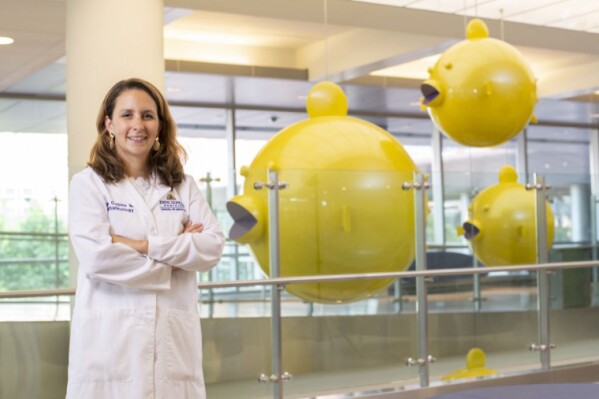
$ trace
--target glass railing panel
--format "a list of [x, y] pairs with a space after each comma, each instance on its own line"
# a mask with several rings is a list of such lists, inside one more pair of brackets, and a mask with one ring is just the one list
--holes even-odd
[[[560, 269], [549, 275], [551, 304], [550, 319], [550, 343], [557, 347], [551, 351], [551, 365], [556, 366], [584, 361], [598, 361], [597, 339], [593, 334], [597, 320], [596, 313], [593, 307], [597, 306], [598, 285], [593, 283], [597, 281], [596, 268]], [[549, 253], [549, 262], [564, 262], [585, 261], [597, 259], [596, 243], [597, 239], [597, 208], [595, 199], [591, 194], [590, 175], [581, 173], [549, 173], [545, 179], [551, 186], [549, 193], [555, 220], [555, 242]], [[571, 151], [571, 158], [576, 157], [575, 153]]]
[[466, 357], [470, 350], [475, 356], [481, 349], [486, 356], [486, 367], [495, 370], [497, 375], [507, 375], [540, 368], [539, 355], [528, 351], [529, 345], [538, 340], [536, 273], [494, 270], [494, 266], [502, 266], [536, 263], [534, 194], [525, 189], [526, 176], [504, 172], [500, 182], [499, 171], [503, 165], [513, 164], [514, 160], [511, 156], [513, 148], [508, 146], [502, 150], [472, 153], [465, 159], [470, 167], [467, 173], [446, 172], [444, 179], [444, 207], [432, 205], [433, 218], [444, 218], [444, 230], [440, 230], [439, 223], [429, 222], [429, 227], [436, 226], [437, 230], [445, 233], [445, 242], [430, 242], [427, 257], [429, 269], [480, 268], [484, 270], [483, 274], [437, 277], [429, 285], [430, 332], [429, 341], [431, 355], [438, 360], [431, 365], [431, 382], [439, 383], [486, 375], [488, 370], [467, 370]]
[[[292, 379], [284, 383], [285, 397], [315, 397], [323, 395], [342, 395], [367, 391], [371, 393], [386, 389], [399, 389], [418, 386], [418, 367], [406, 367], [406, 358], [417, 356], [416, 335], [416, 316], [413, 310], [414, 296], [412, 280], [402, 284], [406, 290], [399, 298], [395, 292], [397, 285], [393, 284], [386, 290], [373, 298], [346, 304], [314, 304], [314, 315], [283, 317], [283, 370], [293, 375]], [[409, 304], [402, 309], [396, 306], [396, 298]], [[289, 303], [285, 302], [283, 306], [284, 312], [291, 313], [288, 309]]]
[[489, 273], [481, 275], [479, 281], [471, 275], [451, 276], [436, 278], [429, 286], [430, 309], [429, 322], [430, 329], [429, 344], [431, 355], [437, 359], [431, 366], [431, 384], [462, 382], [475, 378], [485, 378], [493, 376], [504, 376], [539, 369], [539, 356], [529, 351], [528, 347], [531, 342], [535, 342], [537, 334], [536, 296], [530, 294], [528, 284], [524, 285], [519, 274], [509, 273], [493, 273], [489, 267]]
[[599, 361], [599, 337], [596, 330], [599, 325], [599, 315], [592, 305], [592, 268], [575, 268], [571, 269], [556, 270], [550, 277], [551, 297], [550, 326], [550, 343], [556, 346], [551, 352], [551, 366], [557, 366], [587, 362], [594, 362]]
[[[344, 393], [366, 390], [393, 385], [413, 384], [417, 379], [418, 369], [405, 367], [405, 358], [415, 357], [415, 314], [405, 311], [399, 315], [396, 300], [394, 278], [379, 279], [291, 284], [286, 284], [283, 306], [283, 369], [295, 377], [283, 385], [291, 397], [311, 397], [321, 394]], [[279, 179], [288, 185], [280, 194], [281, 276], [288, 277], [389, 272], [406, 270], [414, 260], [414, 192], [401, 188], [404, 183], [414, 181], [413, 172], [354, 170], [284, 170]]]
[[[221, 309], [215, 310], [216, 317], [202, 319], [204, 379], [206, 383], [207, 397], [214, 399], [272, 398], [272, 383], [260, 383], [257, 378], [261, 375], [271, 376], [271, 321], [269, 308], [271, 303], [263, 302], [256, 304], [265, 311], [253, 317], [240, 317], [240, 309], [236, 309], [228, 313]], [[264, 292], [270, 299], [270, 287], [266, 286]], [[240, 303], [235, 302], [228, 304], [233, 307], [238, 307]], [[221, 304], [226, 307], [228, 303], [223, 300]], [[257, 292], [263, 287], [254, 287]]]
[[[66, 321], [67, 317], [60, 321], [41, 321], [61, 319], [52, 314], [55, 309], [54, 298], [48, 299], [49, 305], [45, 306], [44, 298], [24, 298], [22, 299], [3, 299], [0, 305], [0, 314], [2, 318], [0, 322], [0, 398], [36, 398], [63, 399], [66, 395], [70, 322]], [[68, 297], [61, 297], [60, 301], [68, 301]], [[20, 321], [5, 321], [9, 319]]]

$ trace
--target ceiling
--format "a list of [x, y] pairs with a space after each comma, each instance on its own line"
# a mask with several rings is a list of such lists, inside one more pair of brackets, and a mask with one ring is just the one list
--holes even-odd
[[591, 0], [458, 0], [352, 0], [368, 3], [410, 8], [486, 18], [497, 19], [528, 24], [599, 33], [599, 3]]
[[[542, 100], [535, 111], [540, 121], [548, 123], [598, 124], [599, 117], [599, 2], [587, 0], [444, 0], [440, 1], [258, 0], [165, 0], [164, 26], [165, 82], [166, 94], [183, 133], [200, 129], [217, 132], [224, 126], [224, 106], [236, 105], [237, 124], [241, 131], [272, 132], [302, 118], [306, 94], [315, 81], [327, 79], [341, 83], [347, 94], [351, 112], [370, 119], [396, 133], [417, 135], [430, 133], [430, 123], [418, 107], [420, 75], [400, 75], [392, 69], [438, 54], [464, 37], [464, 21], [475, 15], [485, 18], [492, 37], [502, 38], [518, 48], [529, 62], [539, 80], [539, 90]], [[0, 0], [0, 36], [12, 36], [16, 43], [0, 48], [0, 131], [66, 132], [65, 78], [65, 0]], [[416, 71], [426, 71], [428, 59]]]

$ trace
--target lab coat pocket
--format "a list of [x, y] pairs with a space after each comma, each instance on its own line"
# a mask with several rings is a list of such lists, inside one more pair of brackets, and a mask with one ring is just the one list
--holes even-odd
[[73, 319], [72, 335], [70, 353], [69, 381], [78, 383], [89, 382], [126, 381], [131, 379], [131, 360], [134, 323], [134, 309], [120, 309], [118, 310], [102, 310], [82, 311], [76, 314]]
[[169, 309], [168, 316], [166, 360], [165, 364], [166, 368], [167, 379], [179, 381], [186, 380], [194, 380], [198, 381], [202, 380], [202, 340], [199, 316], [196, 313], [173, 309]]

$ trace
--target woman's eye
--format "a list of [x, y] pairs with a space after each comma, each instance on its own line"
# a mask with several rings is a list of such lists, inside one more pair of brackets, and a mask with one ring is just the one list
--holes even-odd
[[146, 114], [145, 113], [144, 118], [149, 120], [154, 119], [154, 116], [151, 114]]

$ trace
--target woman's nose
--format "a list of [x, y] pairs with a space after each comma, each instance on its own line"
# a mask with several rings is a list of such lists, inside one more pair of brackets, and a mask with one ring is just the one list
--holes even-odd
[[133, 118], [132, 123], [132, 127], [137, 130], [140, 130], [144, 128], [143, 118], [141, 116], [137, 116]]

